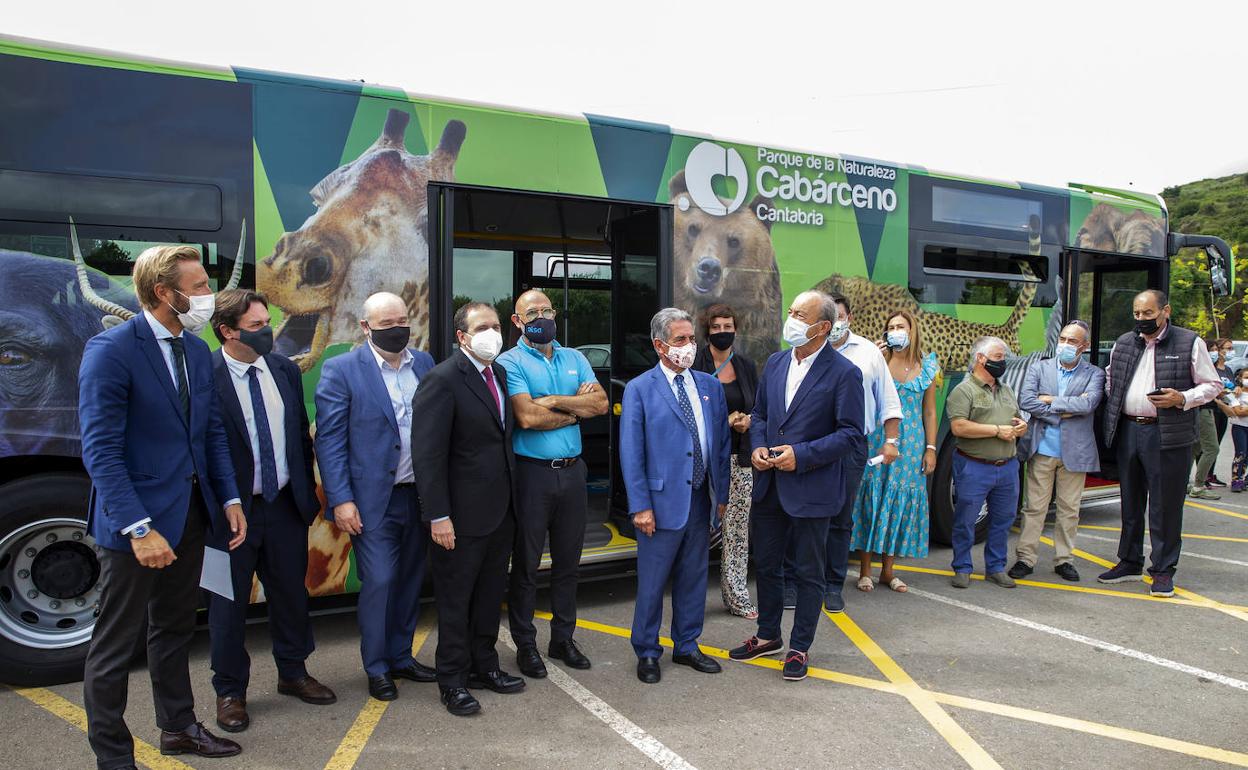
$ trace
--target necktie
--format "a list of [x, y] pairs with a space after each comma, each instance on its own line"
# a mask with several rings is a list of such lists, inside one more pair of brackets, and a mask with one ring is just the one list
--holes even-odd
[[692, 406], [684, 386], [684, 374], [676, 374], [675, 379], [677, 389], [678, 401], [683, 414], [685, 423], [692, 437], [693, 451], [693, 472], [692, 487], [697, 488], [702, 487], [705, 477], [705, 466], [700, 444], [700, 436]]
[[173, 351], [175, 375], [177, 386], [177, 392], [184, 416], [189, 426], [190, 414], [189, 388], [186, 374], [184, 340], [179, 337], [170, 337], [168, 341]]
[[262, 497], [268, 502], [272, 502], [279, 493], [278, 481], [272, 436], [258, 375], [259, 370], [255, 365], [248, 368], [250, 396], [255, 427], [258, 439], [260, 457], [256, 459], [260, 461]]
[[482, 371], [487, 386], [493, 398], [495, 404], [495, 408], [501, 412], [500, 405], [500, 397], [496, 385], [492, 366], [486, 366]]

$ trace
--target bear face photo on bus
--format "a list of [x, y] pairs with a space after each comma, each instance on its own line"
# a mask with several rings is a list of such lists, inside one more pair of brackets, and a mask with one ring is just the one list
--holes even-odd
[[276, 333], [275, 350], [291, 357], [304, 372], [310, 371], [331, 343], [359, 344], [364, 340], [358, 321], [365, 298], [378, 291], [390, 291], [406, 299], [411, 319], [413, 347], [427, 346], [428, 308], [427, 186], [430, 181], [452, 181], [455, 164], [466, 133], [465, 123], [453, 119], [446, 124], [437, 148], [429, 155], [415, 156], [404, 147], [409, 113], [391, 108], [378, 139], [355, 160], [331, 172], [309, 192], [318, 210], [296, 231], [283, 234], [271, 255], [258, 262], [257, 286], [287, 317]]
[[771, 237], [770, 222], [761, 221], [755, 211], [767, 203], [761, 196], [725, 216], [710, 215], [691, 203], [683, 170], [671, 177], [669, 188], [674, 216], [673, 276], [675, 305], [688, 311], [697, 318], [702, 310], [715, 303], [727, 303], [737, 312], [735, 350], [760, 363], [779, 348], [779, 333], [783, 307], [779, 273]]

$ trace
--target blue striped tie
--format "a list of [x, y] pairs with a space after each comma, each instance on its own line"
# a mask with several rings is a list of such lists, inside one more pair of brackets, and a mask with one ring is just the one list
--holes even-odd
[[248, 370], [250, 395], [255, 426], [258, 438], [260, 457], [256, 459], [260, 462], [262, 495], [267, 502], [273, 502], [279, 493], [278, 480], [271, 430], [258, 377], [258, 368], [252, 365]]
[[691, 403], [684, 387], [684, 374], [678, 374], [674, 377], [677, 387], [678, 401], [682, 411], [686, 425], [692, 437], [693, 451], [693, 472], [692, 487], [697, 488], [701, 487], [705, 479], [705, 465], [700, 444], [700, 436]]

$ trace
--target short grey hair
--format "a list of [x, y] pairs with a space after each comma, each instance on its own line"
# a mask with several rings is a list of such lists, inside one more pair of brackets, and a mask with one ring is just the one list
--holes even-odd
[[650, 333], [652, 340], [660, 340], [666, 343], [670, 336], [670, 330], [673, 323], [681, 321], [693, 322], [692, 316], [686, 311], [673, 307], [668, 307], [660, 310], [652, 317], [650, 324]]
[[833, 296], [818, 290], [812, 289], [802, 292], [794, 298], [793, 304], [799, 304], [812, 296], [818, 299], [820, 311], [820, 321], [825, 320], [832, 324], [837, 323], [839, 316], [838, 302]]
[[1090, 342], [1090, 325], [1084, 321], [1077, 319], [1073, 319], [1066, 324], [1063, 329], [1070, 326], [1074, 326], [1081, 329], [1084, 334], [1085, 342]]
[[1009, 350], [1008, 346], [1001, 338], [994, 336], [984, 336], [977, 339], [972, 347], [970, 358], [968, 364], [968, 371], [974, 371], [977, 356], [983, 354], [986, 356], [997, 347], [1002, 347], [1008, 356]]

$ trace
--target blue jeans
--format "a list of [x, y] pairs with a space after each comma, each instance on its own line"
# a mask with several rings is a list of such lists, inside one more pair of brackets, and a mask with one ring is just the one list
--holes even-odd
[[984, 546], [985, 574], [1003, 572], [1006, 567], [1009, 530], [1017, 515], [1019, 495], [1019, 467], [1016, 458], [998, 466], [972, 460], [955, 452], [953, 469], [957, 498], [954, 514], [952, 537], [953, 554], [952, 567], [956, 573], [969, 573], [973, 571], [972, 548], [974, 541], [976, 519], [986, 500], [988, 507], [988, 535]]

